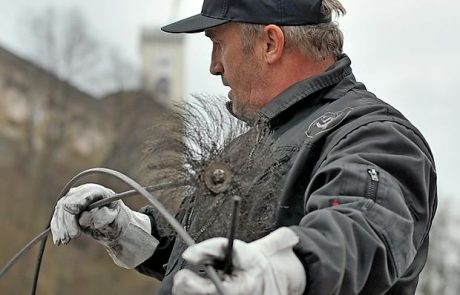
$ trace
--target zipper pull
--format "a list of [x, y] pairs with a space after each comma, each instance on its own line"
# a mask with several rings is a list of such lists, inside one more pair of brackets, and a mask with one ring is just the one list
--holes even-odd
[[373, 169], [368, 169], [368, 172], [371, 177], [372, 181], [378, 182], [379, 180], [378, 171], [372, 168]]

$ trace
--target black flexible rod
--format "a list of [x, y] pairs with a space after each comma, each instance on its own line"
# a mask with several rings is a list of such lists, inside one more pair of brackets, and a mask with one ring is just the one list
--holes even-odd
[[[12, 266], [14, 266], [20, 258], [24, 255], [37, 243], [47, 236], [50, 230], [49, 226], [47, 229], [46, 229], [38, 235], [20, 250], [5, 266], [0, 272], [0, 279], [9, 272]], [[129, 197], [140, 195], [136, 190], [129, 190], [98, 201], [90, 204], [87, 209], [87, 211], [110, 204], [112, 202], [121, 199], [126, 199]], [[164, 189], [187, 185], [187, 182], [172, 182], [149, 186], [145, 188], [147, 191], [152, 192]]]
[[[107, 174], [115, 177], [135, 189], [112, 197], [119, 199], [132, 195], [136, 192], [145, 197], [166, 220], [188, 246], [195, 244], [195, 242], [188, 234], [181, 225], [164, 207], [160, 202], [143, 187], [133, 180], [125, 175], [117, 171], [105, 168], [93, 168], [81, 172], [75, 176], [65, 185], [60, 194], [58, 199], [67, 194], [70, 189], [81, 178], [87, 175], [94, 174]], [[34, 283], [32, 291], [32, 295], [35, 295], [37, 287], [40, 269], [48, 234], [50, 230], [49, 227], [52, 217], [50, 215], [46, 229], [24, 247], [21, 251], [27, 252], [32, 246], [40, 240], [42, 240], [40, 247], [35, 270]], [[208, 265], [206, 268], [206, 272], [210, 279], [214, 284], [218, 292], [222, 295], [227, 295], [215, 270], [212, 266]], [[8, 263], [8, 265], [4, 268], [0, 274], [0, 279], [13, 264]], [[21, 255], [18, 253], [12, 260], [18, 259]], [[87, 208], [91, 209], [98, 207], [93, 205]], [[106, 202], [101, 202], [98, 206], [103, 206]]]

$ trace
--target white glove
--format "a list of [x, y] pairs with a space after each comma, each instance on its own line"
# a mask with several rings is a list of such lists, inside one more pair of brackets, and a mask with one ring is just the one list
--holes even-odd
[[[223, 286], [230, 295], [292, 295], [303, 294], [306, 286], [306, 276], [304, 267], [291, 248], [299, 242], [298, 236], [289, 228], [283, 227], [256, 241], [248, 243], [238, 240], [234, 240], [233, 259], [233, 271], [231, 275], [224, 275]], [[183, 258], [188, 262], [195, 265], [201, 265], [223, 260], [225, 256], [225, 251], [227, 244], [227, 238], [213, 238], [189, 247], [183, 254]], [[180, 295], [219, 294], [214, 285], [210, 280], [202, 277], [187, 269], [183, 269], [174, 276], [173, 294]]]
[[71, 239], [77, 238], [82, 231], [90, 235], [99, 243], [103, 245], [116, 264], [122, 267], [129, 268], [134, 268], [143, 262], [151, 256], [158, 245], [158, 241], [150, 234], [151, 230], [150, 220], [146, 215], [131, 210], [120, 200], [112, 202], [107, 206], [93, 209], [90, 211], [84, 211], [90, 204], [113, 195], [113, 191], [100, 185], [89, 183], [70, 189], [67, 195], [60, 199], [57, 204], [51, 222], [51, 230], [53, 237], [53, 242], [57, 245], [69, 243]]

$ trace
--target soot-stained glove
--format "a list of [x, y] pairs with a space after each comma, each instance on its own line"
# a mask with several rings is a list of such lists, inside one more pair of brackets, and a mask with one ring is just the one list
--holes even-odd
[[151, 256], [158, 245], [158, 241], [150, 234], [151, 230], [150, 219], [146, 215], [129, 209], [121, 200], [115, 201], [106, 206], [86, 211], [85, 210], [90, 204], [113, 195], [113, 191], [100, 185], [89, 183], [70, 189], [68, 194], [59, 200], [56, 206], [51, 223], [51, 230], [53, 238], [53, 242], [57, 245], [69, 243], [71, 239], [75, 239], [83, 232], [91, 236], [99, 243], [103, 245], [116, 264], [125, 268], [134, 268], [143, 262]]
[[[300, 261], [293, 252], [293, 246], [299, 242], [299, 238], [291, 229], [283, 227], [256, 241], [248, 243], [238, 240], [234, 240], [233, 259], [233, 272], [229, 275], [224, 275], [223, 286], [228, 293], [232, 295], [302, 295], [306, 286], [306, 276], [304, 268]], [[228, 239], [222, 238], [213, 238], [189, 247], [183, 254], [183, 258], [188, 262], [195, 265], [214, 264], [224, 259]], [[173, 294], [182, 295], [219, 294], [214, 285], [209, 279], [202, 277], [187, 269], [183, 269], [174, 276]]]

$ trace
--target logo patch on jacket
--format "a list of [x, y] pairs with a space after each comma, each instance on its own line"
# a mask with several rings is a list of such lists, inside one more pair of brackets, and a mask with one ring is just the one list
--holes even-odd
[[353, 108], [348, 107], [343, 110], [336, 112], [327, 112], [312, 122], [305, 133], [309, 138], [315, 137], [315, 136], [333, 128], [339, 124], [349, 115]]

